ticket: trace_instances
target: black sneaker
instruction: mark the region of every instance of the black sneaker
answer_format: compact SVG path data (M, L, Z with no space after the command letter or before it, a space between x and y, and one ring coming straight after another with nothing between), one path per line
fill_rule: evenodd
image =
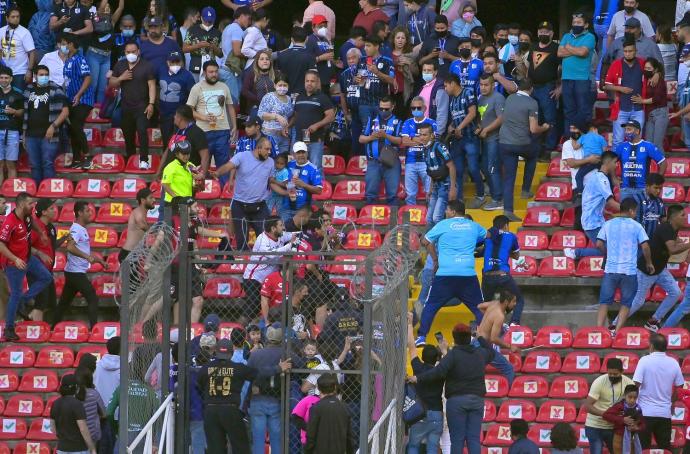
M657 320L653 318L651 318L645 323L644 328L655 333L660 329L660 321Z
M23 308L21 309L17 309L16 314L17 316L25 321L30 321L32 320L27 312Z
M75 169L80 168L83 164L83 160L74 159L72 162L67 168Z
M4 341L7 342L18 342L20 339L18 335L15 332L14 328L6 328L4 332Z
M79 167L80 168L86 170L90 169L92 166L92 160L89 158L87 158L80 162Z

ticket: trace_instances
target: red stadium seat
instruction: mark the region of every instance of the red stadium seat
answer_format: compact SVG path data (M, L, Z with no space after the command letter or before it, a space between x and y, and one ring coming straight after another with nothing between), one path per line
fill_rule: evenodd
M604 263L604 257L592 256L594 257L584 257L579 260L577 264L576 273L576 277L603 277L604 273L603 265Z
M561 159L559 156L555 158L551 159L547 171L546 176L554 178L561 178L566 177L570 178L571 174L571 168L567 165L566 161Z
M87 140L88 146L91 150L102 145L102 137L100 129L96 128L84 128L83 130Z
M489 446L497 446L499 447L504 446L508 446L512 445L513 441L511 437L510 425L505 423L501 424L490 424L487 428L486 434L483 441L484 445Z
M148 144L150 148L162 148L163 146L161 130L158 128L148 128L147 131ZM139 147L140 145L140 138L138 134L136 136L136 146Z
M43 343L49 340L51 333L50 325L48 323L40 321L21 321L16 323L15 330L20 339L20 342L35 343Z
M547 181L549 182L542 183L538 188L535 198L536 201L555 202L569 202L572 198L572 188L570 182Z
M109 123L112 121L107 118L101 118L100 116L101 104L96 104L93 109L89 113L86 119L86 123L105 124Z
M684 278L686 275L688 267L688 262L683 262L681 263L668 263L666 268L667 268L673 277L678 278Z
M102 345L86 345L88 346L81 347L78 352L74 364L75 368L79 366L80 362L84 355L89 354L95 356L99 361L106 353L107 355L107 350L106 346Z
M406 213L409 213L409 222L411 225L415 225L419 226L426 225L426 220L427 210L426 206L418 205L406 205L398 209L398 218L397 222L400 226L405 223L404 219L403 219Z
M88 227L87 230L89 234L91 247L94 248L113 248L117 246L118 240L118 234L116 230L110 227Z
M538 230L520 230L517 235L519 246L521 250L546 250L549 243L548 235L544 231Z
M540 375L518 375L513 382L508 395L512 398L543 398L547 397L549 389L549 384L545 377Z
M312 200L317 201L327 201L332 199L333 193L333 187L331 183L327 180L323 180L322 183L323 188L321 194L315 194L312 198Z
M681 448L685 446L686 442L686 438L685 431L684 427L673 426L671 430L671 446L674 448Z
M617 349L629 349L636 350L649 348L649 339L650 335L649 331L641 327L624 327L619 330L613 340L612 348Z
M65 202L62 207L58 220L59 222L64 223L70 223L74 222L75 217L74 212L74 202ZM69 230L69 226L58 226L58 240L61 236L59 231L63 228L66 234ZM88 206L91 212L95 214L97 210L94 204L89 201Z
M219 199L221 192L221 187L219 181L214 179L206 179L204 183L204 187L203 191L199 191L195 193L195 198L201 200L210 200Z
M522 369L522 373L555 373L561 370L561 359L558 353L551 351L538 350L540 351L531 351L526 355Z
M354 275L358 268L363 267L366 257L362 255L337 255L334 260L334 264L330 265L330 273L338 275Z
M408 242L405 246L403 243L404 237L403 231L397 230L399 231L390 230L385 234L384 241L385 242L391 241L391 236L396 235L395 241L398 248L407 247L411 250L415 251L419 250L421 246L421 242L420 237L415 231L408 231Z
M540 328L535 337L534 345L552 348L569 348L572 344L572 334L569 328L562 326L545 326Z
M0 367L8 368L28 368L33 366L35 361L35 352L30 347L14 344L16 345L8 345L0 350Z
M54 162L55 171L60 174L63 173L71 173L75 174L79 173L83 173L86 171L81 168L74 168L70 167L73 161L73 157L72 153L64 153L57 156Z
M583 399L587 396L589 388L587 380L581 376L577 376L559 375L553 380L548 397L558 399Z
M138 191L147 187L146 181L140 178L126 178L122 179L118 179L113 183L110 197L116 199L135 199Z
M487 398L498 398L507 396L509 391L508 382L506 378L502 375L485 375L485 379L486 395Z
M662 200L666 203L679 203L683 202L686 196L684 188L682 184L670 181L666 181L663 186L660 196Z
M230 200L233 198L234 192L234 186L230 188L230 184L229 182L224 185L222 189L220 198L224 200Z
M490 399L485 399L484 404L483 422L493 422L496 416L496 412L497 410L495 404Z
M95 222L100 223L117 223L122 224L127 223L132 212L132 208L129 204L121 202L106 202L101 205L95 218Z
M572 348L595 349L603 349L610 348L612 340L608 329L604 327L584 327L576 332Z
M18 389L20 381L18 374L14 371L10 370L0 370L0 392L12 392ZM35 371L28 371L24 373L22 378Z
M533 207L528 207L526 215L523 221L523 226L528 227L547 227L558 226L561 218L557 208L550 206L535 206Z
M118 259L119 253L120 252L113 252L107 256L105 260L108 266L106 270L110 273L119 273L120 268L119 257Z
M66 256L63 252L57 251L55 255L55 259L53 265L53 271L56 272L60 272L64 271L64 268L66 264Z
M2 417L0 420L0 440L21 440L26 438L27 434L27 428L26 421L21 418L16 418Z
M534 401L528 400L510 399L502 401L496 417L496 422L509 422L514 419L523 419L530 423L536 419L537 409Z
M71 368L74 362L74 352L69 347L63 346L50 346L44 347L38 352L34 366L38 368Z
M533 333L529 327L523 326L517 325L519 326L510 326L508 330L504 336L504 341L512 345L517 346L521 348L528 348L532 346L533 342Z
M528 438L535 443L541 448L551 447L551 424L534 424L530 426L528 434Z
M43 415L44 405L42 398L38 395L34 394L16 394L10 398L5 406L3 414L6 417L35 417Z
M508 350L504 350L500 353L496 352L497 355L500 354L510 363L516 373L522 371L522 359L519 353L509 352ZM499 372L491 363L487 365L485 371L488 373L497 373Z
M218 274L243 274L244 270L247 264L239 262L240 259L245 259L248 257L235 257L236 261L232 263L223 263L214 271Z
M57 395L51 395L51 396L47 398L44 407L44 411L43 416L46 417L50 417L50 411L52 408L52 406L56 400L61 396Z
M106 199L110 196L111 188L109 181L93 178L83 179L78 181L73 194L72 197L77 198Z
M117 297L121 296L121 288L119 280L111 275L103 275L95 277L92 281L92 284L96 292L99 297Z
M666 159L667 167L664 176L668 178L685 178L690 177L690 159L686 158L676 157L670 157Z
M668 349L675 350L685 350L690 348L690 334L687 329L681 328L663 328L659 330L659 334L665 335L668 343Z
M561 373L580 374L593 374L598 373L601 367L601 363L599 355L593 352L575 351L567 354L563 361L563 364L561 369Z
M203 293L204 298L220 299L227 298L241 298L244 294L240 281L233 278L213 278L208 280L204 288Z
M650 295L649 299L654 302L662 302L667 295L666 291L658 285L655 285L652 290L651 297ZM684 294L686 283L685 279L678 282L678 284L681 292L676 302L681 301Z
M342 180L337 182L333 192L333 200L352 201L360 201L364 200L365 194L365 185L364 181L354 180Z
M346 165L343 157L338 155L330 155L326 154L322 156L322 164L323 170L325 175L342 175L345 171Z
M587 246L588 239L583 232L575 230L560 230L553 233L548 249L551 250L562 250L566 248L583 248Z
M376 249L381 246L382 240L381 235L377 230L369 229L360 229L348 232L345 243L343 247L348 250L371 250Z
M543 277L569 277L574 275L575 271L575 267L574 260L567 257L552 257L544 257L540 262L537 274Z
M49 444L43 442L21 441L16 444L12 454L51 454L52 452L51 448ZM7 452L3 451L0 444L0 454L9 454L9 447Z
M367 225L388 226L390 223L390 207L386 205L367 205L362 208L356 221L357 224L362 225Z
M74 186L71 180L63 178L50 178L42 181L39 185L36 195L37 197L50 198L66 198L71 197L74 190Z
M575 224L575 207L569 207L564 209L561 217L560 226L564 228L574 228Z
M161 185L159 181L152 181L149 187L150 188L155 199L160 199L161 197Z
M101 344L106 343L110 339L117 336L120 336L120 322L98 322L92 329L89 339L89 343L96 343Z
M103 153L97 154L92 158L92 165L88 173L112 174L121 173L125 171L125 163L123 155L110 153Z
M347 166L345 170L346 175L353 176L364 176L366 172L367 166L367 157L362 155L363 156L357 156L351 157L347 163Z
M32 421L27 434L26 435L27 440L47 441L53 441L58 440L56 436L52 431L51 418L37 418Z
M103 138L102 145L103 147L110 148L124 149L125 145L124 135L120 128L109 128L106 132Z
M9 178L4 181L0 189L3 196L9 198L13 198L17 196L20 192L26 192L33 196L36 194L37 188L35 183L32 179L20 177L21 178Z
M125 167L124 172L132 174L154 174L157 170L160 165L160 155L156 154L149 154L149 161L150 169L140 169L139 166L140 162L139 155L133 155L128 158Z
M230 322L223 322L219 325L218 338L221 339L230 339L231 334L232 330L237 329L244 330L244 326L238 323Z
M357 213L356 209L353 205L341 203L334 204L330 204L325 207L326 211L331 215L333 225L344 225L353 223L357 217Z
M227 224L231 219L231 212L230 208L229 203L225 202L221 202L213 205L210 209L208 213L207 220L210 224Z
M84 343L88 341L89 335L89 329L85 322L78 321L64 321L56 324L53 330L53 333L49 342L56 343Z
M625 374L631 374L634 372L639 361L639 357L637 354L630 352L611 352L604 357L602 361L602 366L600 372L603 373L607 371L607 363L610 358L617 358L621 360L623 364L623 370Z
M572 401L561 400L548 400L540 405L539 412L536 419L536 422L543 423L555 423L559 422L574 423L577 416L577 409Z
M516 260L510 259L511 273L514 276L536 276L538 267L536 259L530 256L520 256L525 261L522 263L520 263Z
M682 403L678 402L673 405L671 415L672 424L684 424L686 419L687 409Z

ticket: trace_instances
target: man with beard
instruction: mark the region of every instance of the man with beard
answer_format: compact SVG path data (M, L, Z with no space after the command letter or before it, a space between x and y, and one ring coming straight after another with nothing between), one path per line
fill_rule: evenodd
M148 21L148 31L147 33L148 39L141 42L141 54L142 58L150 63L157 73L161 68L165 68L167 57L173 53L181 53L181 50L175 40L164 35L162 30L163 24L161 17L153 16Z
M13 6L7 10L7 26L0 28L0 33L4 63L12 70L13 76L12 86L22 90L32 81L32 69L35 63L35 59L36 55L34 41L31 34L28 29L20 25L20 11L17 6Z
M137 192L136 197L138 205L132 212L129 217L128 221L126 241L118 256L118 260L121 264L131 251L140 241L149 227L147 220L147 212L155 207L155 199L151 190L147 188L143 188Z

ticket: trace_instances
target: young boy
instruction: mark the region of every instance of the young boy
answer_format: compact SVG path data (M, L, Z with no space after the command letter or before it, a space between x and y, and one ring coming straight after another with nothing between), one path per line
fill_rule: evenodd
M596 126L590 122L577 128L581 131L588 131L579 138L579 142L582 147L582 159L584 160L593 159L589 156L601 156L605 150L608 144L605 138L599 134ZM584 178L590 171L598 167L598 160L597 163L590 163L579 167L575 178L576 180L576 187L581 191L584 187Z
M509 450L509 454L539 454L540 451L537 445L527 437L529 429L528 423L523 419L515 419L510 422L511 438L514 441Z
M310 409L309 421L307 427L307 435L304 453L309 454L328 452L350 454L355 452L348 407L337 397L338 387L338 380L335 374L325 373L318 378L317 384L321 397L320 401L313 405Z
M613 450L613 454L642 454L642 447L639 438L638 433L644 430L645 424L641 408L637 403L639 392L638 386L632 384L625 387L624 392L624 399L609 408L602 416L604 420L614 424Z

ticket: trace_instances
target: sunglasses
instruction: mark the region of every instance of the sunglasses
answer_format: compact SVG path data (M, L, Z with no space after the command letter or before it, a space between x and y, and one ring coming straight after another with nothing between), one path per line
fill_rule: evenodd
M412 105L411 110L416 111L420 111L424 110L424 108L420 106L413 106Z

